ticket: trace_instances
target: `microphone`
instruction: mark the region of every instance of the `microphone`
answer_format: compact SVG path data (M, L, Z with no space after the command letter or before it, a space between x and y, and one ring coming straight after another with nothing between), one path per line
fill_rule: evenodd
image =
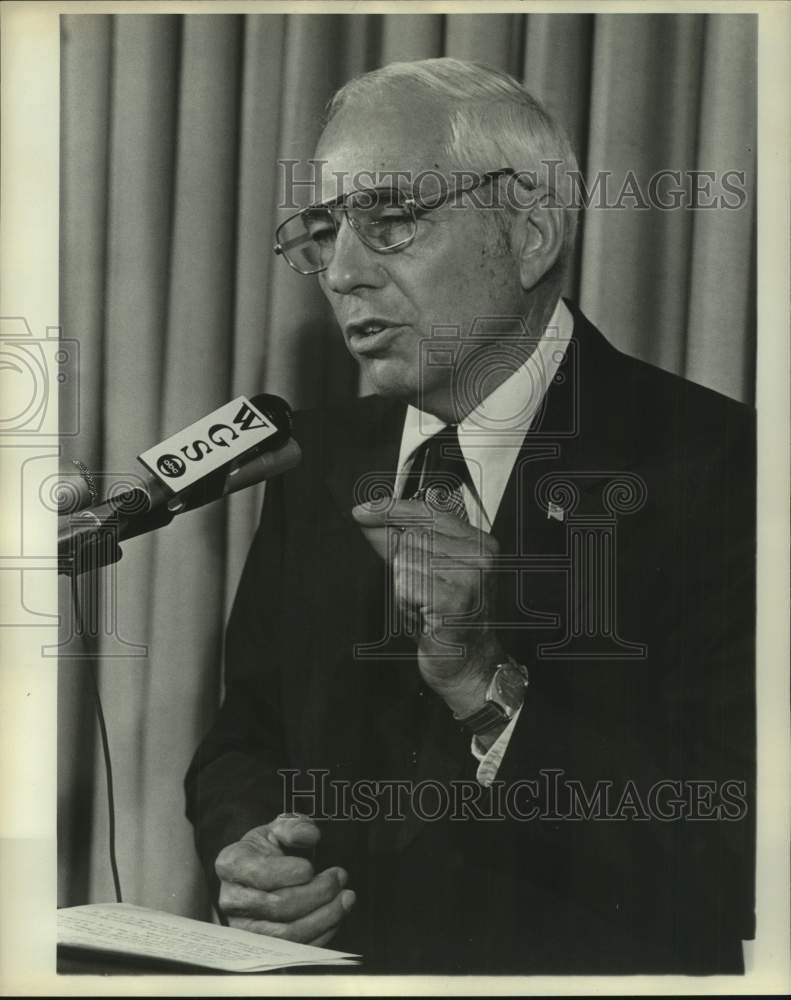
M235 465L222 480L218 489L191 495L187 498L176 497L169 503L147 510L140 510L146 499L139 499L143 491L134 490L95 506L70 515L59 515L58 550L60 558L68 555L75 545L88 543L104 529L112 528L115 541L120 542L166 525L178 514L195 509L271 478L295 467L301 459L301 450L295 439L290 439L277 450L258 454L243 463Z
M189 511L280 474L297 465L302 457L299 445L290 437L291 413L287 403L279 397L263 394L250 399L239 397L137 457L145 466L140 475L141 484L76 513L59 515L58 550L62 573L69 570L61 562L112 529L112 539L117 543L166 525L178 514ZM183 488L175 491L172 483Z
M133 494L127 505L134 513L140 503L151 508L170 499L177 492L183 495L188 487L198 493L206 490L211 496L216 486L211 477L241 456L277 447L290 437L292 411L280 396L260 394L249 399L239 397L137 457L142 465L133 476L140 485L126 485L112 495L119 500L127 493ZM77 459L60 458L58 479L51 490L59 514L69 514L97 504L100 500L97 479L84 463ZM135 489L141 489L150 499L134 495Z

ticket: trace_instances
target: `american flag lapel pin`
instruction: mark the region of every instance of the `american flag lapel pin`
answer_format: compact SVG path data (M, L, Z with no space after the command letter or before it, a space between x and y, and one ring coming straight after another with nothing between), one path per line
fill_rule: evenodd
M565 515L564 509L560 506L551 501L549 501L547 509L547 518L553 518L559 521L564 521Z

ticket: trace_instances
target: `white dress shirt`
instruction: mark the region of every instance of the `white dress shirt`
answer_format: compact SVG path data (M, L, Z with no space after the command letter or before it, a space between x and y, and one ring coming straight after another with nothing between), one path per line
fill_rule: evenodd
M458 424L459 443L477 495L465 484L463 488L465 503L470 524L483 531L490 532L523 440L564 357L573 331L573 317L560 299L532 355ZM400 496L416 450L426 440L447 425L438 417L408 406L401 441L394 494ZM518 711L488 751L484 751L473 736L471 751L478 761L477 780L487 787L495 778L519 715Z

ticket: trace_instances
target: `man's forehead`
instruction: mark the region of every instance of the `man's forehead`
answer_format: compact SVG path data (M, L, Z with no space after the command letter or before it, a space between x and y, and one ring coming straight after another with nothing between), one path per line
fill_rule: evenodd
M322 200L366 186L391 185L407 188L415 178L430 170L448 176L452 168L446 146L449 130L447 109L442 117L410 102L366 106L341 110L320 138L315 157L322 162Z

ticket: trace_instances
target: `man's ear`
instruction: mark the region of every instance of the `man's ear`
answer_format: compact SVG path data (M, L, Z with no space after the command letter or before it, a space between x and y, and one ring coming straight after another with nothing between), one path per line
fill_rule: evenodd
M561 254L565 230L565 222L561 208L555 204L550 193L540 188L532 192L535 200L531 205L516 209L512 226L512 250L519 266L521 286L526 291L534 287L555 265Z

